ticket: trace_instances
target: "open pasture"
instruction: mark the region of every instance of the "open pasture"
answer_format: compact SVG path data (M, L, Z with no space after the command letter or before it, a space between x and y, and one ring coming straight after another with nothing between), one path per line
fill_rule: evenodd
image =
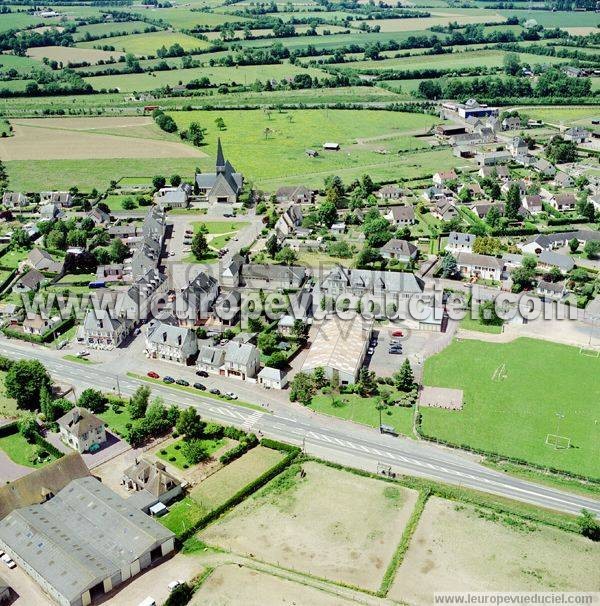
M597 404L600 400L600 383L597 379L600 368L600 359L580 354L578 348L532 339L520 338L508 343L499 344L472 340L456 341L440 353L426 360L423 381L424 385L463 389L464 405L460 412L429 408L421 410L423 433L460 445L465 444L475 448L523 459L537 464L598 478L600 474L600 441L598 437L600 418ZM547 442L547 438L556 434L570 439L571 448L556 448Z
M160 31L153 32L113 37L106 41L99 40L78 43L78 47L83 48L93 48L100 45L107 44L115 48L116 50L143 56L151 55L155 55L157 50L163 46L169 47L176 43L181 45L185 51L191 51L197 49L202 49L208 47L208 42L183 33L173 32Z
M372 590L377 590L416 502L417 492L374 479L361 477L315 463L301 464L307 475L302 479L299 474L300 466L295 464L214 524L199 533L199 537L206 543L244 554L253 553L258 559L335 581L348 583Z
M36 47L28 49L27 54L28 56L41 62L45 58L57 61L61 63L66 67L68 63L77 63L88 62L94 64L100 61L106 61L112 58L116 60L124 54L119 51L108 51L89 48L66 47L60 46L47 46L43 47Z
M393 599L405 603L424 606L432 603L434 591L599 591L600 580L596 572L600 565L600 545L580 536L547 526L543 526L467 505L432 497L428 501L402 564L398 570L389 595Z
M150 25L142 21L125 21L127 22L99 23L86 25L78 27L73 37L75 41L84 41L86 35L95 36L93 37L114 35L116 38L116 34L127 34L143 32ZM108 38L102 42L98 42L98 44L106 43L110 45L111 38Z
M199 158L205 155L196 148L181 143L174 139L170 141L162 140L163 134L149 117L113 118L71 118L21 119L12 121L15 136L7 139L0 139L0 157L7 161L16 160L43 160L137 158L193 157ZM148 139L154 140L150 146ZM109 133L101 131L106 128ZM129 128L134 132L128 134Z
M365 171L366 167L417 163L416 155L397 154L398 150L423 148L427 145L411 135L425 131L438 122L436 117L420 114L408 114L400 112L355 110L298 110L266 113L260 110L246 110L171 112L180 129L186 129L190 122L195 121L208 128L206 151L212 160L216 151L217 138L221 137L226 155L233 165L250 179L261 182L285 179L301 179L305 184L312 174L320 184L327 174L350 169ZM322 151L322 144L328 141L338 142L342 148L339 152ZM227 129L219 132L212 126L217 117L222 117ZM306 153L307 148L318 150L319 156L311 159ZM388 149L388 154L375 153L373 146ZM431 153L428 148L424 153Z

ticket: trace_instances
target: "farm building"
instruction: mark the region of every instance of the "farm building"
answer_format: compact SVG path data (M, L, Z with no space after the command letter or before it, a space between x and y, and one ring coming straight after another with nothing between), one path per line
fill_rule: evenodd
M341 385L354 384L357 378L359 371L362 366L369 343L372 327L371 323L363 323L359 321L345 321L338 318L327 320L318 326L317 332L301 370L307 372L313 372L316 368L323 367L326 376L330 379L337 375Z
M60 606L85 606L149 566L156 560L174 550L174 534L90 476L74 480L45 502L13 510L0 523L0 545Z

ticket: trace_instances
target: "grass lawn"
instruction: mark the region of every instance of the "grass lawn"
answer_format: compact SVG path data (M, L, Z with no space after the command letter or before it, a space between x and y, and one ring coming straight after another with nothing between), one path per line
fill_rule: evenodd
M463 389L465 405L461 411L422 408L422 428L424 433L459 445L464 444L477 448L523 459L534 463L600 479L600 440L598 434L598 403L600 399L600 383L597 379L600 368L600 359L581 355L577 348L532 339L520 338L510 343L500 344L472 340L456 341L440 353L426 360L423 381L425 385ZM571 439L571 448L557 448L546 444L547 434L558 434ZM492 380L496 370L504 366L506 379ZM557 430L558 414L564 415Z
M29 250L27 249L9 249L0 259L0 266L8 268L12 270L18 267L21 262L28 256Z
M183 453L183 439L180 439L157 451L156 456L180 469L186 469L190 466ZM212 440L211 439L200 440L202 445L206 450L209 456L221 448L225 443L225 439Z
M213 221L197 221L192 223L193 232L198 232L202 225L205 225L208 231L208 234L214 235L227 234L237 231L247 226L247 222L214 221Z
M39 447L35 444L29 444L18 431L7 436L0 437L0 450L3 450L13 462L25 466L38 468L55 459L51 454L42 462L30 462L29 457L36 452Z
M64 356L63 355L63 359L81 364L86 365L92 365L93 363L92 361L86 358L84 358L74 355L68 354Z
M109 406L106 411L98 415L101 418L105 421L111 431L119 435L124 436L128 433L127 424L132 422L132 420L125 404L119 410L119 412L114 412L112 408Z
M195 525L203 516L207 514L209 510L205 509L188 496L173 504L169 505L169 512L159 518L157 520L177 535L181 535L189 528Z
M379 412L376 408L377 397L363 398L355 394L340 394L336 399L343 401L343 406L332 406L332 396L320 394L313 398L309 407L318 412L327 414L373 427L379 427ZM382 424L392 426L400 433L407 436L412 436L413 416L415 410L411 407L388 406L386 410L382 411L381 420Z
M492 334L500 334L502 331L502 326L492 325L488 325L484 324L477 318L472 318L469 311L466 316L461 320L460 324L460 328L471 331L475 331L487 333Z
M137 209L138 205L135 201L135 195L127 195L109 194L106 199L102 200L109 208L110 212L122 212L125 210L122 205L123 201L128 198L134 201L135 205L135 209Z
M195 486L189 496L199 505L207 510L211 510L223 504L245 486L256 478L260 476L282 459L284 455L279 451L259 446L253 448L240 458L230 463Z

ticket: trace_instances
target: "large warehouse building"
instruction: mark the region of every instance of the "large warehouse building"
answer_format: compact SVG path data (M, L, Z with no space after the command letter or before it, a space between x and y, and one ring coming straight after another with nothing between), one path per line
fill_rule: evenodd
M7 552L40 586L62 606L88 606L92 601L146 568L155 560L174 550L174 534L105 486L95 478L89 476L73 480L45 502L16 509L0 521L0 548Z
M326 376L330 379L336 374L339 378L340 385L353 384L356 380L367 351L372 330L372 323L361 321L360 317L350 321L344 321L338 318L324 320L317 328L317 332L303 365L302 371L311 372L320 367L324 369Z

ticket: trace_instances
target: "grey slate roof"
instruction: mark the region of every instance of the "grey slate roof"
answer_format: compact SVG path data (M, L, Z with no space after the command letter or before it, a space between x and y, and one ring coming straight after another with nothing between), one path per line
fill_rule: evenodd
M476 237L474 234L465 233L459 232L450 232L448 238L448 244L456 246L472 246L475 241Z
M74 601L85 591L105 579L128 567L141 556L174 536L172 532L132 506L93 477L85 477L71 482L57 494L45 503L15 510L0 522L0 541L6 544L38 574L60 594L70 601Z
M575 267L575 263L571 257L558 253L548 250L544 250L539 256L539 262L546 265L550 265L555 266L564 271L569 271Z
M84 408L75 407L59 418L57 422L60 427L64 427L68 432L76 436L81 436L93 429L103 426L104 422L90 411Z

